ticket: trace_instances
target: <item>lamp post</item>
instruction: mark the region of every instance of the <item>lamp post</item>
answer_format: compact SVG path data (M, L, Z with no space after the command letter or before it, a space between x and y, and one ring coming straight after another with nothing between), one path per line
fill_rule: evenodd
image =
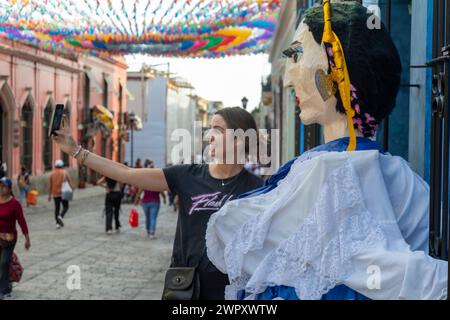
M244 110L245 109L247 108L248 99L244 96L241 100Z
M135 117L134 113L130 113L129 120L130 127L131 131L131 166L133 166L134 162L134 127Z

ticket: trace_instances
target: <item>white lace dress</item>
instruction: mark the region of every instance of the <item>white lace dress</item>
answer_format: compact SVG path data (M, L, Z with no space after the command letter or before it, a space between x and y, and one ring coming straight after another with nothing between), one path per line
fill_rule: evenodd
M427 184L411 170L406 161L401 158L382 154L377 151L358 151L354 152L324 152L310 153L294 162L289 173L276 188L267 193L229 202L210 218L206 235L208 257L220 271L229 274L230 284L226 291L226 299L236 299L238 291L244 290L250 299L272 286L286 286L294 288L299 299L319 299L333 287L342 284L372 299L445 299L447 284L447 262L431 258L427 255L428 237L428 213L429 193Z

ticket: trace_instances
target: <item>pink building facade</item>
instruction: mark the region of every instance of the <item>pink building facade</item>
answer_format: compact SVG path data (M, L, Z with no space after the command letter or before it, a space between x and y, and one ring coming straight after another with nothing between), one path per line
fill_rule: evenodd
M53 109L57 103L64 103L73 136L78 138L79 142L93 151L118 161L122 161L124 157L124 139L126 132L123 119L126 111L126 93L127 65L122 57L104 59L91 57L72 59L56 55L6 40L0 40L0 161L7 164L7 174L15 180L23 164L33 175L33 184L37 189L45 192L47 177L56 159L63 159L68 170L76 180L92 181L94 174L79 169L75 160L62 154L59 148L47 135L49 122ZM96 105L101 105L109 109L114 116L115 128L109 129L93 120L92 111Z

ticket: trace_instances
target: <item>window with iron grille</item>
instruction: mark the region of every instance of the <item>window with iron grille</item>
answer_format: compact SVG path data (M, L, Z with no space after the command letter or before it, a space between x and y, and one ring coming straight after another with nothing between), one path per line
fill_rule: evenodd
M90 81L89 77L85 72L84 76L84 80L83 97L83 123L86 124L90 122Z
M433 0L433 7L432 60L427 62L425 66L432 67L431 109L430 156L430 212L429 235L429 252L431 256L448 261L450 248L450 221L450 188L449 184L450 176L450 129L448 125L450 120L450 2L443 0ZM447 292L450 291L450 283L447 279ZM450 264L448 267L450 272Z
M107 108L108 108L108 83L105 78L104 80L103 78L103 106Z
M53 111L51 103L49 102L45 108L44 110L43 129L43 157L44 167L45 171L48 171L52 169L52 141L48 134L52 113Z
M442 0L433 0L433 59L426 64L432 68L431 122L430 161L430 256L448 260L449 242L449 236L450 198L449 200L450 188L449 184L450 176L450 129L448 125L450 121L450 115L449 111L450 103L450 31L450 2Z
M103 157L105 157L109 158L107 154L107 146L108 138L105 132L102 131L101 140L101 152ZM108 109L109 109L108 104L108 92L109 88L108 87L108 83L104 77L103 82L103 106Z
M21 118L22 135L21 158L21 163L30 173L32 169L32 153L33 139L32 135L33 131L33 112L32 107L28 101L24 105L22 109Z
M82 140L82 144L85 148L89 148L89 136L88 134L89 130L89 126L91 122L92 116L91 118L90 97L90 79L88 74L84 73L83 99L83 119L82 121L83 125ZM82 170L82 176L80 177L81 181L88 181L91 176L91 170Z
M69 160L70 162L69 155L66 153L61 151L61 158L66 166L69 166ZM68 103L65 105L64 114L67 118L68 123L70 123L70 103Z
M104 157L108 157L107 152L107 145L108 137L102 131L101 138L101 155Z

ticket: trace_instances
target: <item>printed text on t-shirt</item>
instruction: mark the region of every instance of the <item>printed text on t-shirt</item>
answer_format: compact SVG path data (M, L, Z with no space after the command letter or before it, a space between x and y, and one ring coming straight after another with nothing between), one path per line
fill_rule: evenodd
M221 192L215 192L217 193L212 193L199 195L191 198L192 200L192 206L189 212L189 216L195 212L199 212L208 210L212 210L216 211L220 209L223 205L233 197L233 195L224 194L223 196Z

